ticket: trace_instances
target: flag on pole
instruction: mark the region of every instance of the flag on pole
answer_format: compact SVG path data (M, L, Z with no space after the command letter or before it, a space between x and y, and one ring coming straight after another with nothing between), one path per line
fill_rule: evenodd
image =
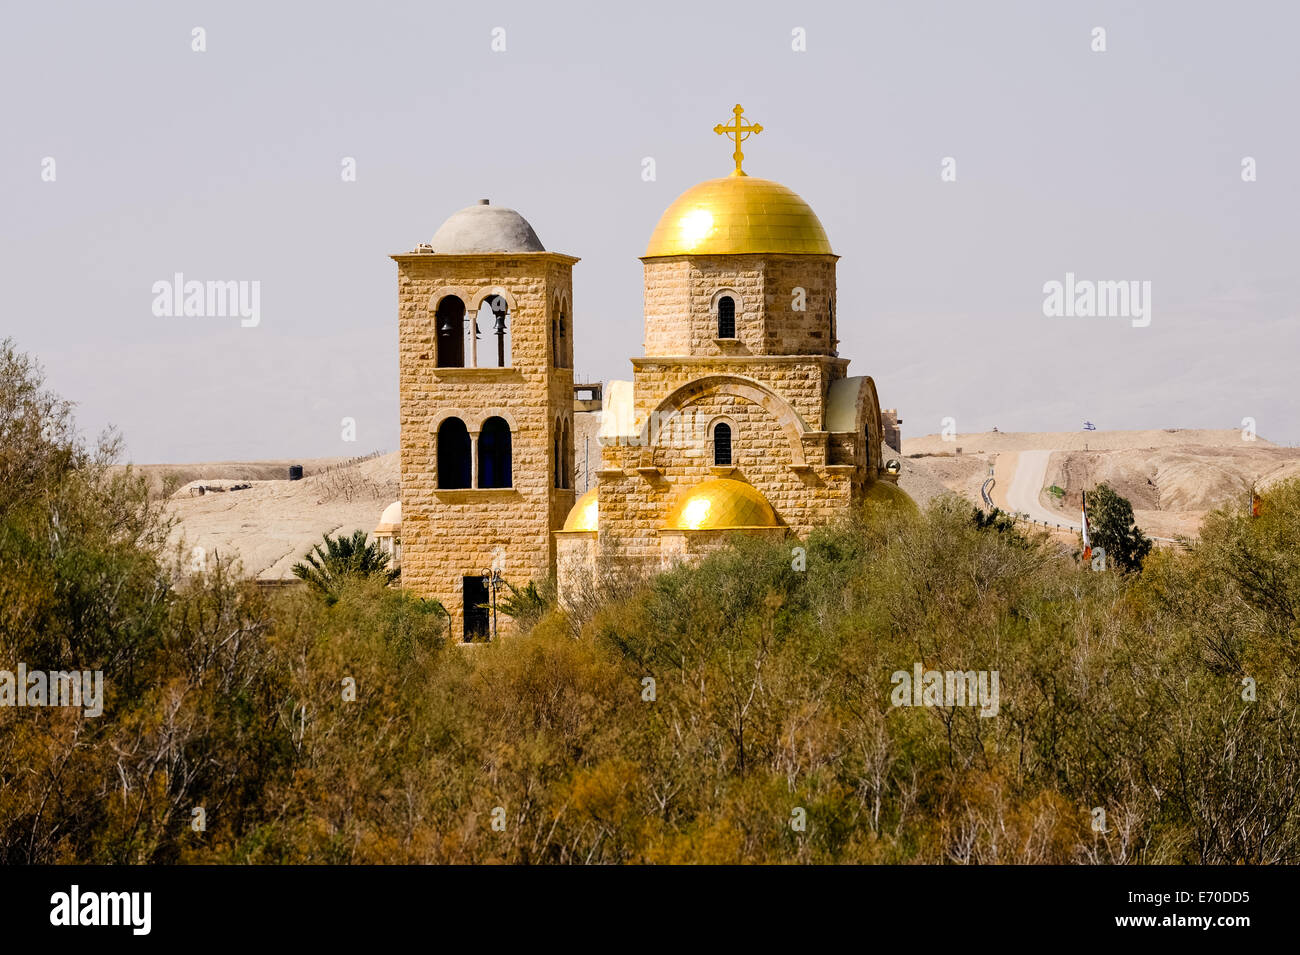
M1083 501L1081 515L1081 521L1083 544L1083 551L1082 558L1085 563L1091 559L1091 547L1088 529L1088 521L1086 509L1086 490L1083 494Z

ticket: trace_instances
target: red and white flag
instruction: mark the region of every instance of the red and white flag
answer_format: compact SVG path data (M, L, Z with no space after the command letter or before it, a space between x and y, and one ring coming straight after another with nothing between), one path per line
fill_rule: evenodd
M1088 521L1086 509L1086 492L1082 492L1083 496L1082 515L1082 519L1081 524L1082 528L1083 548L1082 558L1084 562L1091 560L1091 546L1088 528Z

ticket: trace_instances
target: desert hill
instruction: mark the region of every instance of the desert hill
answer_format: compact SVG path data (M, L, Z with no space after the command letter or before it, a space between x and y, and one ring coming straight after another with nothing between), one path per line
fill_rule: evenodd
M209 482L224 481L235 483L247 481L273 481L286 479L290 465L301 465L305 477L355 461L357 458L328 457L320 458L250 461L244 462L204 462L196 463L131 465L134 471L145 476L154 495L167 498L178 489L195 482Z
M938 434L904 440L906 461L964 497L978 504L982 483L992 472L997 474L992 496L998 506L1014 511L1037 509L1036 517L1058 516L1062 521L1077 521L1084 490L1104 481L1132 503L1138 524L1152 536L1171 538L1194 535L1206 513L1225 504L1248 502L1252 485L1264 488L1277 481L1300 475L1300 448L1279 446L1261 437L1245 441L1240 430L1165 429L1140 431L1091 431L1035 433L989 432L959 435L947 442ZM1037 491L1037 501L1011 501L1006 496L1019 466L1042 466L1042 475L1030 474Z
M400 496L398 454L394 452L362 459L319 459L304 463L305 477L298 481L287 481L287 462L215 465L151 466L160 473L197 474L168 497L167 510L178 522L171 541L188 555L197 546L210 558L215 554L238 557L247 576L263 579L292 578L291 567L325 534L348 534L357 529L372 532L384 507ZM198 486L227 488L243 483L252 485L244 489L197 493ZM266 467L275 470L280 479L248 478Z

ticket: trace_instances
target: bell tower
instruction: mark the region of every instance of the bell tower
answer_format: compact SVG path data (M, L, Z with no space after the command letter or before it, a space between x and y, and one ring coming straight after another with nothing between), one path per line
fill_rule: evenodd
M554 532L574 505L572 269L577 257L546 251L530 224L518 212L482 201L447 218L429 243L391 257L398 264L402 585L418 595L438 599L447 608L453 640L482 639L513 631L513 622L497 610L508 582L517 587L548 578L555 570Z

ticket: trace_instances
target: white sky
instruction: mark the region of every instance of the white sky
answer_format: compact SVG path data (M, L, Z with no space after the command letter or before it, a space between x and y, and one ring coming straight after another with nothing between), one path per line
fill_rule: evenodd
M576 373L590 379L627 378L642 341L641 251L661 211L687 186L730 170L730 143L711 132L739 101L766 132L747 143L746 170L790 185L815 207L839 255L839 330L852 373L875 376L883 405L900 409L906 435L935 432L952 415L960 432L1078 428L1237 427L1250 415L1265 438L1300 444L1300 277L1297 236L1300 206L1300 5L1286 2L1019 2L574 4L552 3L161 3L8 5L0 35L0 279L6 292L0 331L39 357L90 433L116 423L138 462L355 454L397 447L396 267L386 256L428 240L445 217L484 196L523 212L548 248L583 257L575 270ZM1081 279L1151 281L1154 313L1146 329L1122 319L1044 318L1042 285L1071 271ZM232 318L155 318L151 286L178 271L193 279L261 281L261 325L248 329ZM356 157L358 182L341 182L342 157ZM190 51L192 27L207 29L207 53ZM1106 27L1108 52L1090 52L1094 26ZM357 419L357 443L341 441L342 417ZM957 182L939 180L944 156L957 159ZM505 27L507 52L491 52L491 28ZM792 28L806 28L808 52L791 51ZM1241 181L1244 156L1258 161L1258 182ZM55 157L57 181L41 182L41 160ZM656 158L657 182L641 181L644 156Z

